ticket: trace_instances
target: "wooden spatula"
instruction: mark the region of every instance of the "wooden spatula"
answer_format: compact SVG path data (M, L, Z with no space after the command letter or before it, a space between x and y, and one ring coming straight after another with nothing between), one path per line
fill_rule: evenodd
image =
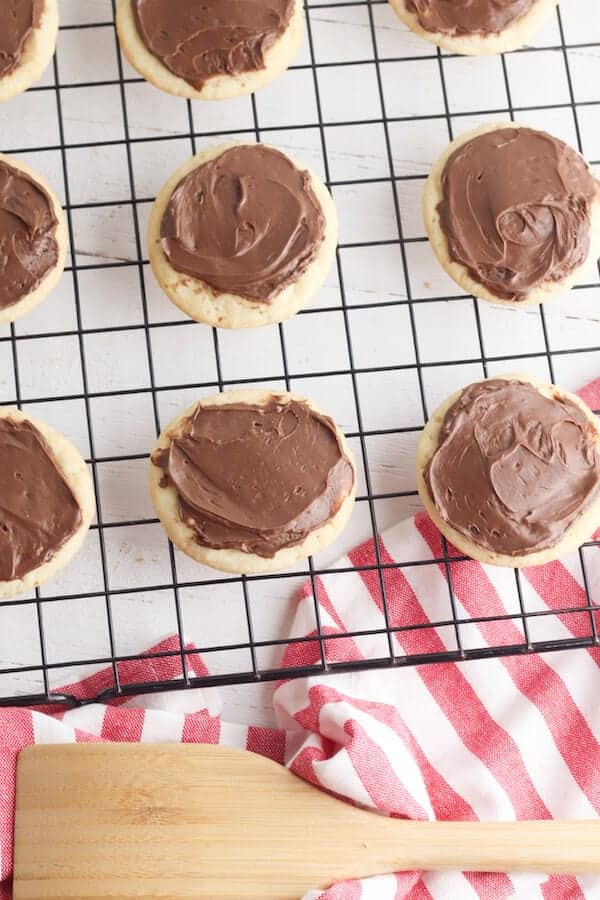
M600 822L532 822L497 824L416 822L390 819L347 805L307 785L274 762L250 753L206 745L93 745L41 746L24 751L18 763L14 900L56 900L98 898L171 898L208 898L218 900L298 900L306 890L347 878L408 869L518 870L579 873L600 871Z

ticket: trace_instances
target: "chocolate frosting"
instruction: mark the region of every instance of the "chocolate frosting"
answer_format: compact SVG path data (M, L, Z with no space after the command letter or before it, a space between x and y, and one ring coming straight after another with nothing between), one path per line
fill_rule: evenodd
M57 224L52 202L44 188L22 171L0 160L0 309L8 308L35 290L49 271L57 264L59 252L55 235Z
M313 259L324 237L325 219L311 187L309 174L296 168L290 160L277 150L258 144L232 147L192 171L175 188L161 224L162 247L173 268L200 280L218 292L238 295L260 302L269 302L281 288L298 277Z
M166 471L162 486L172 485L177 490L181 519L194 530L197 542L204 546L220 549L231 548L269 558L283 548L301 543L311 532L326 524L337 512L354 485L354 470L341 444L334 424L329 418L314 411L305 402L273 396L265 406L240 403L216 406L199 406L186 422L181 436L173 439L168 449L156 452L152 462Z
M442 175L443 198L438 207L441 227L447 239L450 258L466 267L474 279L499 298L518 301L526 299L530 292L544 283L562 280L587 259L589 249L591 208L598 187L584 160L570 147L546 133L526 128L507 127L479 135L456 149L447 162Z
M483 35L498 34L531 9L535 0L405 0L408 11L417 15L421 27L427 31L453 35Z
M237 75L265 68L264 53L284 32L291 19L294 8L294 0L132 0L132 6L139 33L148 50L172 72L200 91L207 80L217 75Z
M600 447L598 435L582 409L557 392L552 399L544 396L532 384L498 379L474 384L466 388L445 415L439 435L439 445L425 474L430 494L442 519L477 545L493 552L511 556L524 555L551 547L560 542L565 532L598 495L600 483Z
M50 560L81 525L82 519L80 507L53 458L51 450L41 433L28 421L17 422L3 417L0 421L0 581L8 581L20 578Z
M27 41L33 29L39 26L44 7L44 0L3 0L0 4L0 79L12 73L19 64Z

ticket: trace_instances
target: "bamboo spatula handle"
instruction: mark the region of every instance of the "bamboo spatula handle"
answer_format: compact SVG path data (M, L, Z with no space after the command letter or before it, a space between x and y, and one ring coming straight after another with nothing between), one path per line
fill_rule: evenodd
M498 872L525 871L551 873L600 873L600 821L530 821L502 823L456 822L413 822L384 820L375 826L376 834L370 835L370 829L365 830L366 852L375 870L390 871L397 869L460 869L466 871L489 871Z

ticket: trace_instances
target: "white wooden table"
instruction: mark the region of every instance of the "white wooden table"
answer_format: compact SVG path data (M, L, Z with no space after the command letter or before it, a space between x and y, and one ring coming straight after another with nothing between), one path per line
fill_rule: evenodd
M49 664L109 656L104 590L110 590L116 654L136 653L176 630L169 545L151 507L146 486L147 453L157 433L152 388L161 425L198 396L248 381L278 389L286 387L314 397L348 431L360 458L355 388L359 396L367 458L361 466L359 495L368 494L364 471L367 464L377 524L381 529L418 509L417 496L384 496L415 490L414 452L419 433L396 430L424 424L414 346L416 336L427 410L463 384L487 374L520 370L548 379L551 358L556 381L573 390L600 374L600 341L600 292L597 282L545 305L545 328L539 309L507 310L456 297L461 292L441 271L425 239L419 208L423 177L450 137L491 118L514 118L549 130L581 149L600 168L600 52L597 45L561 50L561 25L568 44L600 43L598 0L570 0L539 35L536 49L493 58L438 58L434 48L405 30L386 3L332 3L309 9L317 78L306 38L295 68L252 99L188 105L145 84L127 64L118 60L111 0L60 0L62 23L57 54L58 90L52 67L38 88L0 107L1 150L17 155L44 174L70 209L75 253L57 291L40 309L0 334L0 402L22 404L71 438L93 464L99 492L106 563L106 584L98 529L93 530L77 559L40 593L68 599L41 604ZM209 328L186 321L157 287L146 263L145 228L152 200L167 176L197 148L236 137L265 140L294 155L330 181L340 217L340 261L308 311L279 328L214 334ZM179 589L185 637L200 646L247 641L241 584L231 582L175 553L175 572L178 583L214 580L214 585ZM305 578L293 572L287 578L252 582L248 594L258 641L285 637L292 622L295 592ZM0 605L0 669L40 664L36 605ZM271 687L250 685L222 689L226 717L238 721L271 721ZM371 533L369 502L362 500L345 535L314 562L321 568ZM0 695L39 692L43 686L40 671L0 676ZM249 669L249 652L244 650L213 654L205 660L213 673ZM56 688L96 667L52 668L49 683ZM282 651L267 648L259 653L259 666L276 665ZM399 203L404 252L400 248L394 189ZM194 706L194 697L179 697L178 703ZM518 361L506 359L515 354L532 354Z

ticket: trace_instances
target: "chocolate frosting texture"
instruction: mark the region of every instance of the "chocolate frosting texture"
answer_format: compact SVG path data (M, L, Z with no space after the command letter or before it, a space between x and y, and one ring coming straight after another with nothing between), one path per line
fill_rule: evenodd
M44 0L1 0L0 5L0 78L10 74L18 67L27 41L33 29L39 26L44 7Z
M584 160L570 147L546 133L526 128L507 127L479 135L456 149L446 163L442 177L443 198L438 206L441 227L447 239L450 258L466 267L473 278L497 297L509 300L525 300L532 290L547 282L560 281L586 260L589 250L591 209L598 187Z
M426 31L443 33L454 36L498 34L531 9L535 0L406 0L406 8L417 15L421 27Z
M326 524L337 512L354 485L354 470L342 447L334 424L329 418L314 411L305 402L273 396L265 406L239 403L216 406L199 406L187 421L182 435L172 440L169 448L154 454L153 463L165 469L164 486L171 485L177 490L181 519L193 529L199 544L216 549L231 548L269 558L283 548L301 543L311 532Z
M1 418L0 423L0 581L8 581L20 578L50 560L80 526L82 519L80 506L54 461L51 450L40 432L29 422Z
M277 150L261 145L243 145L230 148L186 175L174 190L161 224L162 248L173 268L202 281L217 292L239 295L260 302L269 302L280 289L300 275L313 259L324 237L325 221L321 208L312 190L308 172L298 170L289 159Z
M439 435L439 445L425 473L430 494L442 519L482 548L501 554L516 556L546 549L560 542L565 532L598 495L600 483L600 446L597 433L582 410L569 399L556 394L554 399L543 396L532 384L497 379L474 384L466 388L446 413Z
M235 75L265 69L264 53L284 32L291 19L294 8L294 0L132 0L132 7L140 36L147 48L174 74L200 91L208 79L217 75Z
M45 276L58 262L59 251L55 236L57 221L51 200L44 188L23 172L0 160L0 310L11 306L36 289Z

